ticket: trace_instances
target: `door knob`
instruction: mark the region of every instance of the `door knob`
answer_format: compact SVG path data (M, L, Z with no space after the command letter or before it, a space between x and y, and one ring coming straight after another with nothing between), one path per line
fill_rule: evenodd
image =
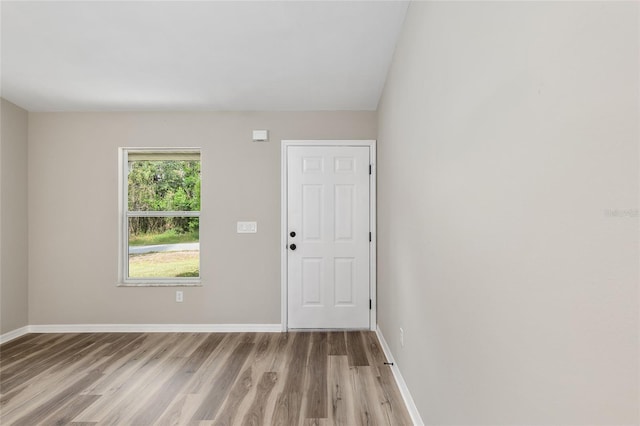
M290 246L289 246L292 251L296 250L296 244L290 244Z
M291 231L293 232L290 232L290 235L292 238L296 236L296 232L295 231Z

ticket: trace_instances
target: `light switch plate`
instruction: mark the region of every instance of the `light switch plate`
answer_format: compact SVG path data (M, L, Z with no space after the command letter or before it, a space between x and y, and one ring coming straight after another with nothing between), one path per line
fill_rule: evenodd
M253 141L256 142L267 142L268 140L268 130L253 130Z
M241 221L237 222L237 233L257 233L257 222L239 222Z

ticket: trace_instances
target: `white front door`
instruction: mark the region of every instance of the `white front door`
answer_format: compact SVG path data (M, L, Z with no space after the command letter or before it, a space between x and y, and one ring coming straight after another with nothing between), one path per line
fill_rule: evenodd
M370 223L370 148L366 146L288 146L287 151L287 243L288 328L335 328L362 329L370 327Z

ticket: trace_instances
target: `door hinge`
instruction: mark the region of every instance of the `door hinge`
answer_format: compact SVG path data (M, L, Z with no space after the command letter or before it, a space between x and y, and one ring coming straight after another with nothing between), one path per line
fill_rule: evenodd
M372 166L370 163L369 168L369 173L371 176L372 172Z
M372 240L372 234L373 233L369 232L369 242L373 241Z
M369 308L371 311L372 307L372 301L370 298L369 303Z

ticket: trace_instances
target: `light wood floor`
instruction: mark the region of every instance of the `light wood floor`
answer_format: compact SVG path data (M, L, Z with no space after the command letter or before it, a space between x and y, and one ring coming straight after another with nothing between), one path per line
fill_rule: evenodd
M0 346L0 425L70 424L81 425L293 425L410 425L411 421L375 334L355 332L226 333L127 333L29 334Z

